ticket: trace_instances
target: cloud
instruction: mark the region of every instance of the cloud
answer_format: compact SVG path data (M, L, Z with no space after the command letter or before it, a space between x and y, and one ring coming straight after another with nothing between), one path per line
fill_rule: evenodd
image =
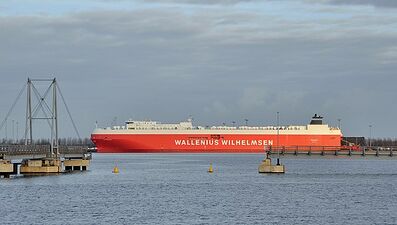
M253 3L274 2L285 2L288 4L293 4L295 0L267 0L263 1L255 0L167 0L163 1L157 0L141 0L148 3L166 3L185 4L208 5L233 5L243 3L241 4L248 3ZM298 0L298 1L313 3L321 3L321 2L330 4L339 5L368 5L377 7L388 8L393 8L397 7L397 2L394 0Z
M384 51L379 53L378 56L381 63L386 64L393 64L397 63L397 46L392 46L394 47L389 47L385 49L384 50Z
M226 5L231 5L239 3L253 2L257 2L260 0L169 0L165 1L157 0L143 0L146 2L153 2L162 3L166 2L170 3L170 2L174 3L191 4L196 4L213 5L217 4ZM266 0L268 1L270 0Z
M240 124L247 117L251 124L274 123L274 112L281 111L284 123L303 124L314 113L326 113L330 122L339 117L350 124L353 134L360 135L362 124L372 119L379 127L385 124L384 135L390 134L396 125L392 119L397 111L389 102L397 97L394 91L396 64L390 63L394 56L396 32L393 28L396 23L396 17L379 13L365 17L366 12L349 11L348 18L339 14L323 16L318 13L318 8L327 9L330 5L321 5L311 9L301 5L297 6L295 14L289 14L288 4L276 1L279 7L287 7L285 11L257 10L235 7L197 7L193 11L179 7L153 7L130 10L99 10L52 16L39 15L31 16L0 16L0 53L1 93L0 118L6 110L28 76L39 77L56 76L71 110L84 135L89 135L97 120L100 126L108 126L114 118L155 119L165 121L178 121L193 115L197 124L209 125L235 121ZM379 108L388 108L385 118L391 118L389 124L372 113L371 106L375 102ZM72 129L61 129L67 134L73 135Z
M396 8L397 6L397 1L393 0L326 0L324 1L331 4L342 5L368 5L377 7L390 8Z

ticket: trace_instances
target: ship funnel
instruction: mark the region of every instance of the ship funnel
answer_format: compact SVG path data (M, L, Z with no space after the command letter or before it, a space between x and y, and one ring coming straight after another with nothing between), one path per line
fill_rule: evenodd
M323 117L319 115L315 114L312 118L311 122L309 123L312 125L322 125L323 123Z

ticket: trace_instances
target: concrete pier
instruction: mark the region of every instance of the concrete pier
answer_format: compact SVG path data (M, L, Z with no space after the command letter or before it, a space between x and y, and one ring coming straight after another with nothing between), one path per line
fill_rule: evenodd
M11 162L10 160L0 160L0 176L6 177L7 178L12 174L16 173L15 167L14 166Z
M272 165L272 163L271 158L265 158L259 166L258 170L260 174L261 173L285 173L285 169L284 165Z
M32 175L40 175L57 174L75 171L83 171L87 170L91 159L91 153L89 153L87 147L77 146L59 146L58 150L58 154L50 154L49 152L50 146L30 145L0 145L0 176L6 178L13 174ZM19 164L21 169L18 170Z
M63 163L64 165L65 171L83 171L87 170L88 166L89 166L90 160L86 159L65 159Z
M48 158L49 159L33 159L23 160L20 169L20 173L23 174L38 174L55 173L59 173L63 172L61 160Z

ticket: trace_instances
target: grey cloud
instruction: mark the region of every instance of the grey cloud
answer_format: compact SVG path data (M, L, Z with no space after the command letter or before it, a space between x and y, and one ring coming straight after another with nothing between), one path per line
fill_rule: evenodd
M282 18L268 17L236 11L207 11L189 15L168 9L150 10L88 12L55 17L38 16L26 17L0 17L0 72L2 77L0 94L10 101L2 101L0 108L1 117L27 76L42 77L51 74L56 74L71 109L84 135L88 136L97 119L102 127L108 125L116 115L119 122L130 117L137 119L156 119L164 121L177 121L193 114L197 123L204 125L235 121L241 124L246 117L253 123L274 124L274 112L282 111L283 123L304 124L313 113L323 113L331 124L341 117L352 135L363 135L369 121L385 128L378 135L391 135L397 125L393 118L397 111L389 102L397 97L394 88L397 78L393 75L397 68L395 63L383 63L393 60L396 45L394 32L389 32L385 35L378 35L369 29L363 29L358 32L349 32L365 20L359 17L353 21L342 21L320 32L318 28L327 21L290 22ZM383 108L387 108L381 119L378 115ZM72 128L63 131L72 135ZM393 19L385 19L393 24Z
M326 2L331 4L346 5L371 5L376 7L380 7L393 8L397 7L397 1L393 0L326 0Z
M310 4L317 3L321 3L337 5L370 5L376 7L389 8L393 8L397 7L397 2L394 0L261 0L204 0L140 0L138 1L148 3L171 4L169 3L178 4L204 5L233 5L241 3L270 2L299 2L312 3ZM96 1L109 2L122 2L126 0L98 0Z
M256 2L263 2L260 0L138 0L138 2L149 3L170 4L170 3L177 4L182 4L201 5L234 5L239 3ZM106 3L113 2L129 2L126 0L98 0L96 1L103 2L108 2ZM278 0L263 0L266 1L280 1Z
M159 3L170 2L174 3L191 4L200 4L213 5L217 4L226 5L230 5L239 3L250 2L257 2L260 0L169 0L165 1L157 0L144 0L142 1L149 2L155 2ZM268 1L273 1L271 0L265 0Z

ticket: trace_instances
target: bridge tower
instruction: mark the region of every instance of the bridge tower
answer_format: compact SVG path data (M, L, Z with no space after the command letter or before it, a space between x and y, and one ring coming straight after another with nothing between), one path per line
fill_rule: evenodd
M32 79L28 78L27 85L27 97L26 118L25 141L25 145L31 145L33 142L33 120L46 120L49 126L51 131L50 146L50 156L59 156L58 146L59 148L58 137L58 123L57 100L57 83L56 78L50 79ZM35 85L37 83L50 83L48 87L44 93L39 92ZM48 103L46 99L50 95L52 95L51 104ZM33 107L33 102L32 96L35 96L37 101ZM40 110L43 116L37 115Z

